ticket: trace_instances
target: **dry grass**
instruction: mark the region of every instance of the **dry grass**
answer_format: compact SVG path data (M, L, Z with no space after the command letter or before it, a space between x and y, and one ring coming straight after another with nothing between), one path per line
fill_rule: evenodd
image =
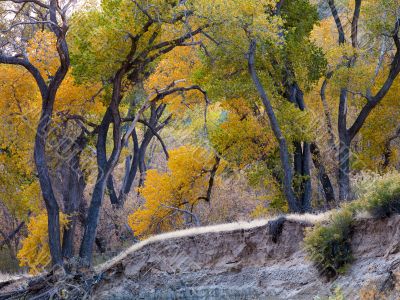
M317 214L309 214L311 213L303 214L290 214L286 216L286 219L289 220L298 222L302 222L314 224L326 221L328 220L332 213L332 211L328 211L323 213Z
M31 277L31 275L27 274L28 273L14 274L9 274L1 273L0 271L0 283L2 282L13 281L17 280Z

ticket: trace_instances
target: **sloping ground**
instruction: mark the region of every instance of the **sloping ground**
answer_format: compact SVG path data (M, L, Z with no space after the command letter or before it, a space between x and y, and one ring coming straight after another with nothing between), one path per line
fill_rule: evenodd
M302 244L305 229L313 224L309 218L289 217L282 224L271 228L267 221L199 228L158 236L136 245L116 258L96 269L102 279L93 292L93 299L311 299L328 297L338 286L347 299L358 299L361 291L383 291L389 294L389 299L400 299L395 282L400 282L400 215L384 220L360 219L356 222L352 242L352 247L355 260L345 275L329 283L320 276L311 262L307 260Z

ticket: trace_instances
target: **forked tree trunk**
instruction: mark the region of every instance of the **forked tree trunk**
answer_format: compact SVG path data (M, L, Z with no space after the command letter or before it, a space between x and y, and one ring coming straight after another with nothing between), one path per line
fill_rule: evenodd
M106 153L106 143L108 131L112 120L110 109L109 111L108 109L99 128L98 133L98 139L96 147L97 153L98 173L86 219L84 233L80 249L80 257L84 260L86 264L90 265L92 260L93 247L96 235L98 220L99 220L100 210L103 200L107 181L111 171L108 165Z

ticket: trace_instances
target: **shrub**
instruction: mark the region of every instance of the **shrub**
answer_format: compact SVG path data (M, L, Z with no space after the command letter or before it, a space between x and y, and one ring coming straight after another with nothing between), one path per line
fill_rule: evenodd
M351 248L351 243L352 227L355 213L359 203L354 203L352 204L348 204L341 209L333 213L327 224L320 223L307 231L304 241L306 251L309 257L315 264L320 273L329 279L334 277L338 274L344 272L348 264L353 260Z
M388 217L396 213L400 213L400 173L390 173L382 176L367 174L359 183L356 189L359 200L344 204L340 209L333 213L329 221L324 223L320 223L307 231L304 241L306 251L310 259L314 262L320 273L326 275L329 279L344 271L353 258L351 248L351 239L353 223L357 212L367 211L373 218L381 218Z
M372 217L378 218L382 218L389 217L393 214L400 213L400 174L391 174L390 176L386 176L380 180L377 181L370 185L370 191L364 196L365 202L365 207L366 211L370 213Z

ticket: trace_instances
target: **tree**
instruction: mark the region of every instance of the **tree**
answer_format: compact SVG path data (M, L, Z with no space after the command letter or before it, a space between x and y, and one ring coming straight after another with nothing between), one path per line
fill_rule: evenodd
M54 104L57 92L68 71L70 64L69 52L66 40L66 34L68 30L67 17L68 3L61 8L56 0L50 0L46 3L40 1L22 0L1 1L10 7L18 6L15 9L15 18L3 18L4 22L7 27L2 32L2 42L0 54L0 63L5 64L22 66L33 76L40 92L42 100L42 105L41 114L36 133L34 152L35 163L43 197L45 203L48 216L49 240L49 244L53 265L62 265L62 258L60 232L59 207L55 197L47 164L46 147L47 136L53 112ZM59 63L58 67L54 73L47 74L47 79L34 64L27 54L26 48L27 48L24 29L26 24L39 28L45 26L56 38L56 45ZM35 11L42 11L45 11L44 18L37 20L35 17ZM8 14L10 10L6 10L3 14ZM28 7L24 4L30 4ZM22 13L26 9L26 13Z
M299 110L304 109L304 101L294 102L291 93L292 87L298 85L294 72L294 66L297 58L301 59L294 47L306 44L309 52L314 51L314 58L318 58L318 49L306 40L316 18L311 18L303 24L297 24L302 20L290 11L293 7L286 7L285 16L291 24L284 28L284 18L279 11L284 8L283 2L278 4L266 1L260 3L249 2L238 5L231 3L229 9L224 4L224 9L218 8L208 8L208 12L219 21L217 29L211 29L212 37L209 47L209 64L217 67L211 68L212 79L208 82L213 85L210 90L226 87L228 81L231 87L223 96L233 98L244 97L257 103L261 102L264 108L260 111L268 117L271 129L279 146L282 174L282 186L289 205L290 210L298 212L310 209L310 192L309 169L310 159L308 142L304 144L306 150L301 149L302 171L297 168L299 177L303 177L304 186L296 191L304 194L298 198L294 190L294 185L291 154L292 142L301 141L297 145L297 149L301 148L301 143L309 138L302 140L300 136L293 136L288 133L306 125L307 118L301 119ZM298 111L294 115L282 109L283 113L278 115L276 106L281 107L285 98L298 107ZM313 63L309 65L310 74L318 76L319 62L316 68L312 70ZM219 86L223 71L225 85ZM308 131L303 129L297 132L303 135ZM295 5L306 5L301 1L297 1ZM226 13L226 9L234 12L230 15ZM310 76L309 81L315 81L315 77ZM286 109L291 109L290 105L284 105ZM271 97L267 97L267 91L271 93ZM294 31L296 27L300 28L298 32ZM260 4L264 10L259 10ZM281 63L284 67L278 68ZM293 37L300 36L298 40ZM299 95L303 93L300 89Z
M350 148L352 142L363 126L369 116L374 109L384 98L392 86L400 71L400 49L399 30L400 20L397 15L398 8L393 4L388 4L378 1L384 9L382 12L382 18L376 24L366 24L364 29L368 31L372 34L379 35L385 41L389 38L393 41L393 45L383 51L378 58L378 64L372 75L372 80L368 79L364 84L362 90L353 89L352 82L348 80L354 72L357 72L357 68L362 68L363 64L370 59L368 52L364 50L359 38L359 28L361 8L363 3L363 0L355 0L353 12L353 17L350 25L351 29L350 42L347 42L344 25L333 0L328 0L332 15L335 21L336 27L338 34L338 42L345 52L334 72L338 73L341 78L341 85L339 98L338 121L339 151L338 160L338 170L339 196L340 200L349 200L350 196ZM365 99L361 109L350 126L348 126L348 94L353 95L359 99ZM394 53L389 62L389 71L384 80L379 87L375 79L381 71L385 53ZM333 73L330 73L327 77L331 77ZM350 43L350 48L345 44ZM367 7L370 3L365 3ZM377 2L372 5L378 5ZM347 51L349 55L345 55Z
M107 111L97 129L97 154L98 176L87 215L84 235L80 249L80 255L87 263L91 263L93 247L99 215L107 182L120 157L122 147L133 132L140 116L149 105L145 102L137 112L127 130L123 134L119 107L124 97L124 88L125 83L135 84L142 81L149 66L165 54L171 51L176 47L189 45L194 37L210 26L208 22L197 18L193 12L183 3L153 3L157 10L141 1L122 1L118 2L105 0L101 4L101 10L94 9L77 16L77 20L86 26L75 26L76 30L73 35L80 37L72 42L75 52L73 56L76 75L83 80L90 78L96 78L110 82L112 92ZM111 123L113 127L113 150L108 158L106 152L107 136ZM155 99L161 99L171 92L186 91L181 88L167 90L166 94L156 91ZM193 29L184 25L191 22L198 23ZM115 22L103 22L108 19ZM126 11L134 11L127 15ZM101 40L104 44L98 45ZM169 30L173 28L180 30ZM100 52L98 46L102 48Z
M144 186L138 190L145 199L144 205L128 217L128 222L136 236L144 237L153 234L180 228L184 225L194 224L194 226L200 226L200 220L193 211L197 204L202 200L209 202L211 199L211 194L214 182L215 176L219 171L220 159L212 154L206 149L190 145L186 145L170 151L170 158L168 161L168 172L160 172L156 170L151 170L147 171L147 178Z

